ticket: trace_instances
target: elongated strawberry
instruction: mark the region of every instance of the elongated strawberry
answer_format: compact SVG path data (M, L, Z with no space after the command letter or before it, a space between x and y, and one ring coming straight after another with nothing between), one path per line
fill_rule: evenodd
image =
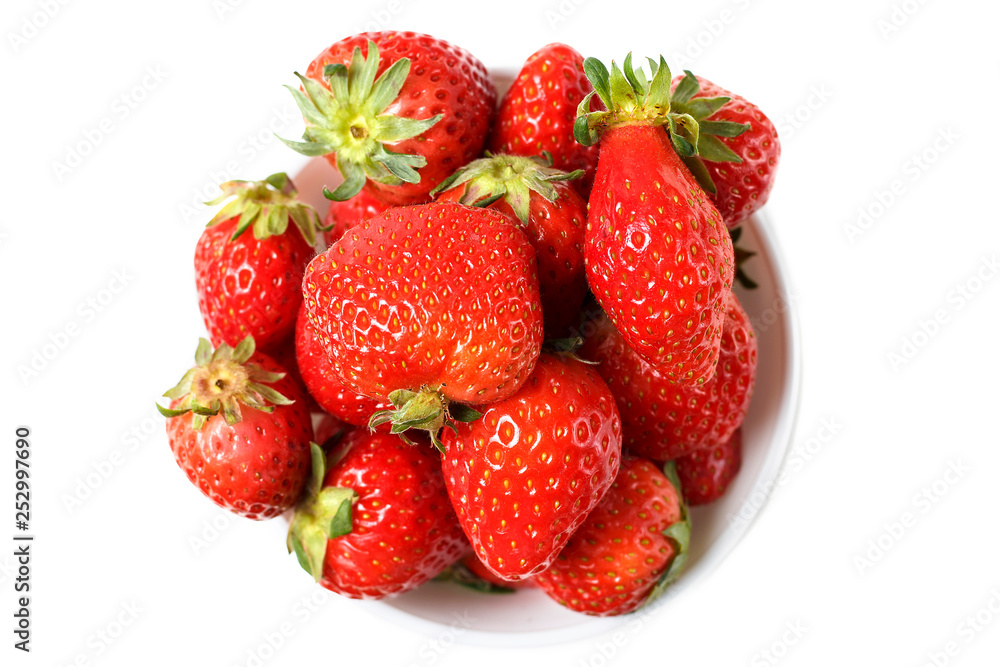
M781 150L777 131L773 123L757 106L711 82L688 71L674 78L671 107L681 113L686 113L698 120L701 128L718 129L717 135L702 135L698 155L683 158L710 196L729 228L734 229L765 204L773 187Z
M528 156L540 156L545 152L552 154L555 168L571 172L583 169L583 177L573 184L584 198L590 195L598 159L598 145L582 145L574 139L574 126L577 106L593 89L584 72L584 57L566 44L554 43L544 47L529 57L501 101L489 143L491 152Z
M430 36L408 32L390 31L358 34L335 43L311 61L305 76L296 73L305 92L290 88L307 124L302 142L285 141L292 149L309 156L324 156L339 169L345 181L327 196L338 201L355 196L365 185L386 204L407 204L425 197L433 187L460 166L478 157L485 143L496 101L496 92L483 64L464 49Z
M355 227L307 267L303 287L310 320L333 365L334 372L357 393L391 401L398 409L390 414L384 412L372 426L391 420L395 427L425 428L435 437L448 416L458 417L448 403L486 404L512 395L529 376L540 351L543 333L535 253L524 233L501 213L449 203L436 203L419 206L394 208Z
M587 292L583 250L587 215L586 203L576 192L571 183L581 172L569 173L555 169L542 158L528 158L510 155L497 155L472 162L459 170L437 187L439 200L486 207L503 213L522 225L536 252L542 308L547 336L551 338L564 337L569 325L574 321Z
M186 373L178 385L164 395L172 400L168 409L156 404L160 412L167 417L167 434L176 461L194 485L219 506L245 517L258 520L272 518L293 507L298 501L309 475L309 443L314 435L303 392L269 356L255 352L254 339L248 335L235 349L224 344L213 351L209 342L201 338L196 355L196 366Z
M630 349L617 329L604 316L595 318L580 353L582 357L598 363L596 370L604 378L615 397L623 423L623 443L626 448L657 461L665 461L686 455L698 449L714 447L725 443L744 420L752 396L757 364L757 344L748 316L732 293L728 299L720 346L720 358L714 376L703 385L677 385Z
M740 469L742 461L742 429L737 429L727 441L710 448L697 450L676 460L676 467L685 500L692 506L709 504L719 499L726 491Z
M378 198L376 193L368 188L363 188L357 195L344 201L331 201L324 221L329 230L323 235L329 246L341 238L346 231L356 226L360 223L377 215L388 209L389 205ZM422 201L416 201L412 204L425 203Z
M609 389L591 367L575 359L543 353L528 381L515 395L487 406L481 419L442 432L445 449L442 465L448 491L461 524L479 559L496 575L512 582L541 572L552 562L571 534L606 493L618 469L621 447L620 421Z
M303 502L297 510L288 533L288 549L296 554L301 566L326 588L349 598L380 599L404 593L431 579L462 556L468 548L446 494L436 453L428 446L410 446L394 435L368 433L359 428L349 433L326 457L318 446L312 445L313 476Z
M686 560L690 536L690 525L673 470L668 468L669 477L649 460L625 454L622 458L621 468L608 493L573 536L549 569L535 578L536 583L551 597L571 610L598 616L611 616L630 612L658 597L678 576Z
M297 200L293 184L283 172L258 182L234 181L222 184L222 195L208 204L215 205L230 199L208 224L197 243L194 260L199 306L213 344L237 345L246 335L253 335L260 349L273 352L290 339L295 327L295 319L302 300L300 286L305 266L315 254L316 227L320 224L318 215L311 207Z
M672 114L669 103L670 71L661 57L649 84L641 70L633 70L630 54L624 62L624 72L613 63L611 75L599 61L588 58L584 65L590 80L609 111L588 112L589 98L581 104L576 130L581 143L601 142L601 151L590 205L586 246L587 276L595 296L630 346L672 381L682 384L702 384L711 377L717 363L723 313L734 275L734 250L720 215L674 151L694 153L698 143L698 124L691 116Z

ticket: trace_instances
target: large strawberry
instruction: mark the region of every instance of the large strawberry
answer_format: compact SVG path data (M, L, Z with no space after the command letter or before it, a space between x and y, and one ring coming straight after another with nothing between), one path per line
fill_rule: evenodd
M355 227L307 266L303 287L310 320L333 365L334 372L357 393L390 401L399 409L390 414L381 414L374 426L391 419L398 428L420 427L436 435L449 413L448 402L483 404L500 400L514 393L529 376L540 351L543 331L535 252L523 231L501 213L452 203L438 203L394 208Z
M582 55L574 49L562 43L553 43L544 47L529 57L501 101L489 143L492 152L529 156L539 156L546 152L552 153L555 167L567 171L583 170L583 177L573 185L586 198L591 190L598 159L598 145L582 145L574 139L574 126L577 106L593 89L584 72Z
M390 206L379 199L375 192L368 188L363 188L357 195L344 201L331 201L325 218L325 223L329 230L323 234L328 245L332 244L341 238L346 231L356 226L360 223L385 211ZM411 202L415 204L424 202Z
M296 73L305 92L290 88L307 124L302 142L284 142L303 155L324 156L339 169L345 181L327 197L338 200L350 199L366 185L385 203L408 204L426 197L433 187L460 166L478 157L485 143L496 101L496 92L483 64L464 49L427 35L390 31L358 34L335 43L311 61L305 76Z
M626 448L657 461L667 461L685 455L697 449L714 447L726 442L743 421L752 395L757 365L757 344L748 316L732 293L728 299L720 347L720 358L714 375L703 385L682 386L673 383L628 347L622 335L605 317L598 316L592 323L580 355L599 364L595 368L605 380L615 396L623 424L623 443Z
M165 394L171 401L169 409L156 405L167 420L168 439L177 462L193 484L219 506L251 519L269 519L296 505L308 478L310 465L309 443L314 435L303 391L271 358L255 352L254 339L248 335L235 349L224 344L213 351L209 342L201 338L196 354L196 366L186 373L178 385Z
M576 317L587 291L583 251L587 213L586 204L570 184L581 172L569 173L555 169L543 158L529 158L511 155L498 155L477 160L462 168L438 186L440 200L487 207L499 211L520 222L535 248L538 263L539 283L547 337L563 337Z
M620 423L612 394L593 368L573 358L543 353L528 381L515 395L487 406L481 419L443 431L445 451L442 464L449 495L476 555L496 575L507 580L518 580L541 572L552 562L571 534L606 493L618 469L621 447Z
M319 217L310 206L297 200L294 186L285 173L276 173L261 182L234 181L221 184L223 194L208 204L217 204L230 200L208 224L197 243L194 260L199 306L213 344L236 345L248 335L253 335L259 348L272 353L290 339L295 327L295 319L302 300L300 286L305 266L313 256Z
M642 70L634 71L629 54L621 71L613 62L611 75L599 61L588 57L584 66L593 85L609 111L588 112L589 97L582 103L576 128L579 141L590 144L600 139L601 149L594 189L591 194L586 247L587 275L594 295L625 338L627 344L674 382L691 385L704 383L712 376L717 361L725 303L734 278L734 252L729 234L717 211L675 151L696 152L699 126L691 116L671 113L669 99L670 71L661 57L648 84Z
M773 187L781 151L777 131L773 123L757 106L703 78L686 71L674 79L670 105L676 112L689 114L698 121L702 129L718 129L717 135L702 135L697 156L684 157L685 161L709 194L729 228L735 228L765 204Z
M697 450L676 460L676 468L685 500L692 506L712 503L724 494L740 469L742 461L742 429L737 429L727 441L710 448Z
M468 548L446 494L436 453L428 446L411 446L392 434L373 434L355 428L326 457L318 446L313 445L313 476L302 505L297 509L288 533L288 551L295 552L302 567L327 589L352 598L379 599L401 594L429 580L464 555Z
M656 598L676 579L687 557L690 534L690 526L674 471L668 467L669 477L650 461L626 454L622 456L621 468L608 493L573 536L549 569L536 577L535 582L551 597L571 610L598 616L609 616L627 613Z

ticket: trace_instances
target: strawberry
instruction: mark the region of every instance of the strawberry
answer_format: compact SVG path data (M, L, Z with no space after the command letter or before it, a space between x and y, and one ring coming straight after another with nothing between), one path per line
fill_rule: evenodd
M324 412L315 426L315 440L319 443L324 451L329 451L331 447L343 437L348 431L353 430L352 426L347 424L333 415Z
M699 143L699 155L684 158L710 196L728 227L734 229L765 204L773 187L781 150L776 128L770 120L757 106L703 78L686 71L674 79L670 106L680 113L686 113L698 120L701 128L719 128L719 140L710 135Z
M459 559L468 548L445 492L437 455L428 447L410 446L394 435L369 433L355 428L326 457L318 446L313 445L313 476L303 502L296 511L288 533L288 552L295 552L301 566L325 588L353 599L379 599L394 596L416 588Z
M258 346L266 352L276 352L293 335L298 309L302 300L300 287L305 266L315 254L314 246L319 216L310 206L297 200L293 184L286 174L278 173L258 182L232 181L221 185L223 194L208 204L213 205L231 199L211 220L197 242L194 260L199 306L213 344L237 345L246 335L253 335Z
M613 397L599 375L589 366L573 358L543 353L523 388L509 398L487 405L481 419L443 431L444 456L442 466L449 495L474 552L487 568L502 579L514 581L540 573L552 562L571 534L606 493L618 469L621 447L621 428Z
M611 75L597 59L585 60L585 70L608 111L587 112L590 95L581 104L576 130L579 142L591 144L600 139L601 149L594 187L590 197L586 247L587 275L592 291L629 346L673 382L681 384L701 384L711 378L717 362L725 303L734 278L734 250L720 215L674 151L683 149L693 154L697 147L698 122L670 111L669 98L670 71L661 57L648 84L642 70L634 71L629 54L621 71L613 62Z
M548 337L564 337L570 324L574 322L587 292L583 249L587 213L586 204L570 184L581 172L569 173L557 170L540 158L528 158L510 155L499 155L475 161L464 167L440 184L436 190L440 201L456 201L466 205L484 206L501 212L522 225L536 252L543 316Z
M709 504L720 498L725 492L741 467L742 440L741 429L737 429L727 441L710 448L697 450L676 460L676 467L684 497L690 506Z
M308 156L325 156L343 174L343 183L327 196L335 200L349 199L367 185L371 193L387 204L408 204L426 197L433 187L459 167L479 156L485 143L496 101L496 91L483 64L467 51L435 37L408 32L390 31L358 34L335 43L312 60L304 77L298 73L304 92L289 87L307 123L303 142L284 141L293 149Z
M254 338L248 335L235 349L224 344L213 351L209 341L201 338L196 354L196 366L185 374L179 384L163 395L171 399L170 408L156 407L167 419L167 434L175 459L192 483L219 506L245 517L258 520L272 518L293 507L299 499L309 475L310 461L309 446L313 433L304 393L269 356L255 352Z
M331 201L324 221L329 230L324 235L327 244L331 245L342 237L346 231L356 226L360 223L385 211L390 206L381 201L374 192L367 188L363 188L357 195L344 201Z
M596 369L605 380L615 397L622 420L624 447L656 461L667 461L685 455L697 449L714 447L726 442L743 421L752 395L757 363L757 344L749 319L734 295L729 295L720 348L720 359L714 376L703 385L687 386L677 385L630 349L617 329L604 317L597 317L588 328L588 335L580 352L584 358L598 362Z
M498 577L489 570L475 555L470 553L463 558L460 562L461 566L465 567L473 576L481 580L494 587L513 589L534 588L535 584L532 578L528 578L517 581L507 581Z
M357 226L307 266L303 286L309 318L337 374L355 392L380 399L388 398L398 410L377 415L372 427L391 420L398 428L422 427L434 437L448 417L474 417L459 404L482 404L500 400L514 393L529 376L540 351L543 333L535 253L525 234L501 213L449 203L394 208ZM449 412L450 401L459 403Z
M347 423L357 426L367 426L372 415L379 411L393 408L390 403L376 400L350 390L336 374L326 353L321 344L317 341L304 304L298 316L295 339L296 355L300 374L309 393L316 401L321 409Z
M537 576L534 580L548 595L571 610L597 616L609 616L627 613L655 599L676 579L687 557L690 534L690 526L673 469L662 472L649 460L625 454L622 458L620 472L605 497L576 532L548 570Z
M539 156L546 152L553 154L555 167L567 171L583 170L583 177L573 184L584 198L588 196L594 179L598 157L598 145L585 146L575 140L573 131L577 106L593 89L584 72L582 55L574 49L562 43L553 43L544 47L529 57L501 101L489 143L491 152L530 156Z

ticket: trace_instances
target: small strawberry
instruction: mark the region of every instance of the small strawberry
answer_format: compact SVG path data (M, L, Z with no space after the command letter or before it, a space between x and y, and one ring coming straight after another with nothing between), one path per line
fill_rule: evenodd
M576 532L548 570L537 576L534 580L548 595L571 610L597 616L609 616L627 613L654 600L676 579L686 560L690 536L690 526L673 469L667 469L667 476L649 460L625 454L622 458L620 472L605 497Z
M539 156L546 152L553 154L555 167L567 171L583 170L584 176L573 184L584 198L590 194L598 159L598 145L585 146L574 139L574 126L578 104L594 89L584 73L582 54L562 43L553 43L544 47L529 57L502 100L489 142L492 153L504 153L525 156Z
M621 71L613 62L611 75L601 62L588 57L584 68L608 111L588 112L590 95L581 103L576 136L581 143L592 144L600 139L601 149L594 189L591 194L586 247L587 275L592 291L629 346L675 383L692 385L705 383L712 375L717 361L725 303L734 278L734 253L729 234L719 214L675 151L695 152L699 128L692 116L671 113L669 99L670 72L662 57L658 65L652 60L653 78L648 84L642 70L634 71L629 54Z
M536 252L542 307L547 335L551 338L564 337L570 324L574 322L587 291L584 263L584 243L587 214L586 203L570 184L581 172L568 173L553 168L541 158L529 158L510 155L498 155L477 160L462 168L438 186L438 200L487 207L505 214L522 225Z
M346 231L356 226L360 223L385 211L390 206L381 201L374 192L367 188L363 188L357 195L344 201L331 201L324 221L329 230L323 234L328 245L332 245L343 236ZM411 203L424 203L420 201Z
M483 64L467 51L435 37L408 32L390 31L358 34L335 43L313 60L304 77L296 72L305 92L289 88L307 123L303 142L284 141L293 149L308 156L325 156L342 174L344 182L327 196L338 201L351 198L365 186L386 204L408 204L426 197L432 188L459 167L479 156L485 143L496 101L496 91Z
M724 494L741 467L742 441L741 429L737 429L727 441L710 448L697 450L676 460L676 467L684 497L690 506L702 505L712 503Z
M288 552L295 552L301 566L323 586L336 593L355 599L380 599L404 593L433 578L465 553L467 546L447 497L436 454L427 446L410 446L394 435L369 433L355 428L326 457L318 446L312 445L313 473L304 501L296 511L288 533Z
M773 187L781 150L776 128L770 120L757 106L703 78L686 71L674 79L670 104L677 112L689 114L697 120L702 130L717 130L715 135L702 134L698 154L683 158L710 196L728 227L734 229L765 204Z
M473 554L468 554L460 561L460 565L467 569L474 577L486 582L489 586L501 588L516 589L532 588L536 586L532 578L528 578L517 581L507 581L498 577L494 574Z
M481 419L443 431L444 456L442 466L449 495L474 552L487 568L502 579L514 581L537 574L549 566L571 534L606 493L618 470L621 448L620 421L610 391L591 366L572 358L543 353L523 388L509 398L487 405Z
M597 317L588 328L590 332L580 352L582 357L597 362L596 370L604 378L616 399L623 426L623 444L627 449L657 461L671 460L702 448L714 447L724 443L743 422L752 395L757 365L757 343L748 317L732 293L728 299L720 347L720 356L715 375L703 385L683 386L673 383L627 346L623 337L605 317Z
M329 451L335 443L339 441L348 431L353 430L352 426L348 424L328 413L323 413L315 427L315 439L324 451Z
M319 224L318 214L308 205L297 200L294 186L285 173L278 173L258 182L234 181L221 184L223 195L207 204L214 205L230 199L208 224L197 243L194 260L199 306L213 344L236 345L248 335L253 335L259 348L274 353L291 337L302 298L300 289L304 268L315 254L316 229Z
M480 404L501 400L515 392L530 374L540 351L543 331L535 252L524 233L501 213L449 203L394 208L355 227L307 267L303 288L310 321L337 374L355 392L380 399L389 398L398 410L377 415L372 427L391 420L398 432L408 427L428 429L434 439L449 415L448 402ZM468 418L472 415L454 405L450 416Z
M171 399L169 410L157 404L159 410L167 419L167 434L175 459L192 483L218 505L247 518L260 520L274 517L293 507L299 498L309 475L309 446L313 433L304 393L270 357L255 351L254 339L249 335L234 349L224 343L213 351L209 342L201 338L196 354L197 365L186 373L178 385L163 395Z

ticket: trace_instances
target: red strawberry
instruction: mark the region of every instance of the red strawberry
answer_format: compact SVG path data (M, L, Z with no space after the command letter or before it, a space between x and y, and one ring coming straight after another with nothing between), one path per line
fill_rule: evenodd
M437 456L428 446L410 446L394 435L369 433L357 428L331 451L328 461L318 446L313 446L313 477L305 500L296 512L288 534L288 549L295 552L302 567L327 589L351 598L380 599L404 593L431 579L462 556L468 548L446 495Z
M609 616L627 613L658 597L679 573L687 556L690 532L687 514L677 490L676 478L670 479L650 461L625 454L622 459L620 472L604 498L573 536L549 569L535 578L536 583L551 597L571 610L598 616Z
M438 199L482 206L496 210L521 223L536 252L543 314L548 337L564 337L568 328L575 320L587 291L583 249L587 214L586 203L573 189L570 178L579 177L579 172L571 174L552 168L541 159L501 155L475 161L459 170L440 185Z
M354 426L367 426L372 415L379 411L393 408L390 403L376 400L350 390L336 374L325 350L315 338L304 304L298 316L295 340L296 354L301 375L309 394L316 400L321 409Z
M390 206L381 201L374 192L367 188L363 188L357 195L345 201L331 201L325 220L325 224L329 229L324 235L327 244L331 245L342 237L346 231L356 226L360 223L385 211Z
M522 231L500 213L448 203L395 208L359 225L308 265L303 285L309 317L332 363L334 372L352 389L367 396L390 399L398 409L393 415L381 415L375 426L391 418L395 424L424 428L435 435L448 416L447 402L482 404L500 400L514 393L528 377L540 351L543 329L534 250Z
M325 451L329 451L332 447L334 443L339 441L348 431L353 430L352 426L347 424L341 420L328 413L323 413L315 427L315 439Z
M201 338L196 355L197 365L186 373L179 384L164 395L171 400L170 409L156 405L167 420L168 438L177 463L195 485L216 504L237 514L256 520L272 518L291 508L298 501L309 475L309 444L313 433L304 393L272 359L261 353L254 354L254 339L249 335L234 349L224 344L214 351L207 340Z
M325 155L339 170L345 180L329 197L340 201L356 195L367 182L372 193L388 204L408 204L426 197L432 188L459 167L479 156L485 143L496 101L496 92L483 64L464 49L427 35L394 31L357 34L333 44L311 62L304 77L297 73L305 92L290 89L307 123L303 142L284 142L298 152L311 156Z
M669 70L662 58L650 83L632 68L630 55L624 63L624 73L613 63L611 76L600 62L589 58L585 65L594 87L610 111L580 115L577 138L588 144L600 138L601 152L594 187L591 195L586 246L587 275L593 293L630 346L671 381L691 386L710 380L717 363L724 307L734 278L734 250L722 219L670 144L695 150L686 137L696 133L697 123L688 117L678 117L669 113ZM668 134L661 129L664 124L676 131Z
M757 106L701 77L687 73L674 79L671 106L676 112L689 114L697 120L702 128L719 128L719 140L712 135L705 135L699 143L699 154L685 159L708 192L729 228L735 228L765 204L773 187L781 150L776 128ZM736 132L741 125L746 131Z
M481 580L494 587L514 589L532 588L536 586L532 578L523 579L518 581L507 581L498 577L494 574L473 554L467 554L460 562L473 576Z
M593 89L584 72L582 54L564 44L553 42L530 56L502 100L489 144L491 152L540 157L546 151L553 155L555 167L567 171L584 170L584 176L574 184L582 196L588 197L592 185L598 159L598 145L584 146L575 140L573 131L578 105Z
M194 259L199 306L213 344L237 345L246 335L253 335L258 346L264 351L275 352L290 339L295 327L295 319L302 300L300 287L305 266L314 255L315 231L320 219L311 207L295 199L296 192L286 174L280 173L258 182L234 181L222 184L223 195L208 204L217 204L233 197L208 224L198 241Z
M617 472L621 448L620 420L607 386L590 366L575 359L543 353L528 381L514 396L488 405L482 418L443 432L445 452L442 465L449 495L476 555L496 575L509 581L532 576L548 567L566 541L606 492Z
M714 447L726 442L743 421L751 398L757 366L757 344L748 316L731 293L723 325L719 363L714 376L702 386L682 386L674 384L664 374L657 371L627 346L622 336L605 317L594 319L580 355L597 363L596 370L604 378L615 397L622 420L624 447L658 462L673 459L701 448Z
M676 466L684 497L690 506L709 504L723 495L739 471L742 460L741 454L742 442L741 429L737 429L727 441L710 448L697 450L676 460Z

